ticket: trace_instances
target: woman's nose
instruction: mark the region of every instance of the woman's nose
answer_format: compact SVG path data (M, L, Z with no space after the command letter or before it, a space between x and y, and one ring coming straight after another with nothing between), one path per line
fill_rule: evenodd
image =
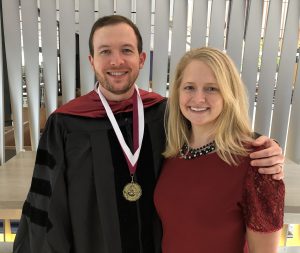
M196 102L205 102L206 98L205 92L204 91L199 89L200 90L197 90L195 94L194 99L198 101Z

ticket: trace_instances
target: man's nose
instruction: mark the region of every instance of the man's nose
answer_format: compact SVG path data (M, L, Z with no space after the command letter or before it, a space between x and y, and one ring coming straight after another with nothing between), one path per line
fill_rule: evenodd
M111 59L111 65L115 66L119 66L123 64L124 62L124 60L122 56L119 52L116 52L112 54Z

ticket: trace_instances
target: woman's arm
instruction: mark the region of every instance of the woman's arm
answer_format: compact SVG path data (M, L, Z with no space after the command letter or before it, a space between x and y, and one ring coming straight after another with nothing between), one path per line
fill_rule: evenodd
M273 232L266 233L262 232L257 232L247 228L246 236L248 245L249 253L278 253L280 235L281 233L281 229L277 231Z
M243 205L244 217L247 229L246 232L246 237L249 250L249 253L274 253L278 252L278 249L281 230L283 226L284 208L284 204L285 188L283 180L273 180L270 175L263 175L258 173L256 168L251 167L247 170L247 174L244 183L245 189L243 197Z

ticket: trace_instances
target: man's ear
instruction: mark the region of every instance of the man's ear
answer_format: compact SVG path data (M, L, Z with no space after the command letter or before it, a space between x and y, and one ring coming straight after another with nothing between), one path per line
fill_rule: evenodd
M94 60L91 54L90 56L89 54L88 59L89 57L89 61L92 67L94 67Z
M140 53L139 58L140 63L139 64L139 68L142 69L143 68L146 57L146 53L145 52L141 52L143 53Z

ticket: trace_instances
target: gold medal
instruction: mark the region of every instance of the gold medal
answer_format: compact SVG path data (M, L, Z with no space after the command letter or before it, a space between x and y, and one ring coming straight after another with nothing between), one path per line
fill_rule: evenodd
M133 181L133 177L132 180L130 183L126 184L124 188L123 189L123 195L126 200L131 201L136 201L140 198L142 194L142 190L140 185L137 183Z

